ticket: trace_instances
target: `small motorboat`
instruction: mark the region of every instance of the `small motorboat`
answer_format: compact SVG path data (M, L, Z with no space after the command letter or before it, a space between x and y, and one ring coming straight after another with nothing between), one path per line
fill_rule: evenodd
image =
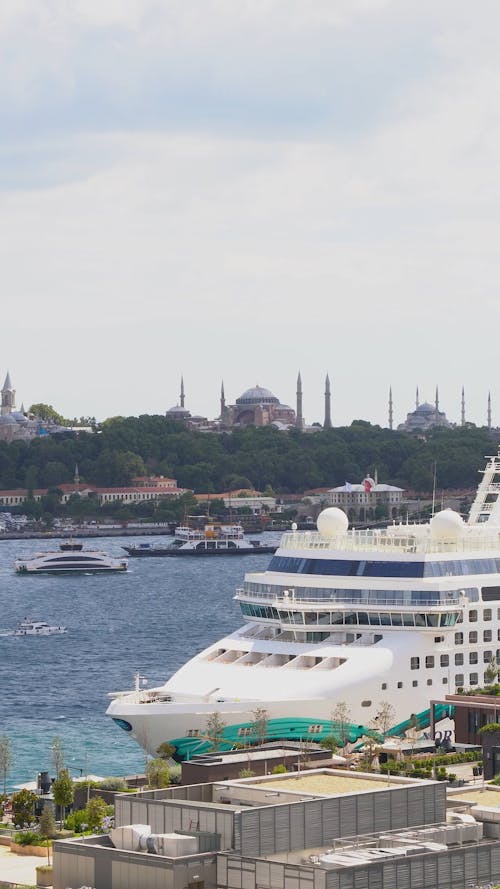
M44 636L67 633L66 627L62 626L51 626L47 623L43 621L39 621L29 617L25 617L11 633L14 636Z

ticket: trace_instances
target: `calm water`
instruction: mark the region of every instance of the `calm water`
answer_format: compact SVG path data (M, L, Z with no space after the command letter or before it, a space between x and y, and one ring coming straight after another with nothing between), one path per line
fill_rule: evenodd
M0 636L0 733L9 737L15 762L9 778L9 787L34 779L39 770L53 771L50 752L53 737L61 737L67 763L76 777L88 761L88 773L106 776L142 772L145 760L140 748L105 715L108 691L132 688L134 672L139 670L152 686L164 681L186 660L214 640L241 625L241 615L232 597L247 570L265 570L270 556L200 559L131 558L127 574L72 576L17 576L12 565L16 556L57 547L58 542L32 541L0 541L0 632L13 629L25 615L69 628L67 634L42 638ZM113 555L124 555L120 538L100 538L98 546Z

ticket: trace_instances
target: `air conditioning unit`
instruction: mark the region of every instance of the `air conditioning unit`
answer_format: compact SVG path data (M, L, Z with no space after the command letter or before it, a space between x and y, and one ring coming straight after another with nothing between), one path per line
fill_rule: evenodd
M141 847L141 841L152 833L149 825L136 824L112 828L110 835L111 840L115 848L127 851L140 851Z
M198 853L199 849L199 841L197 837L173 833L166 834L150 834L141 838L140 843L140 850L165 856L171 858L175 858Z

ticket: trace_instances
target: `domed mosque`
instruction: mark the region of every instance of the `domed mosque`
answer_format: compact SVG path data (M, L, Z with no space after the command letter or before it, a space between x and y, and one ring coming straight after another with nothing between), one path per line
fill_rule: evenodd
M221 410L221 419L223 424L229 426L257 426L274 425L280 428L288 428L296 425L296 411L288 405L284 404L268 389L257 384L253 387L246 390L237 398L234 405L224 406L224 411Z
M398 426L398 430L412 432L424 432L436 426L445 427L450 427L453 425L447 418L445 413L439 409L439 399L438 388L436 387L435 405L426 402L420 403L419 400L418 387L416 393L416 401L415 410L407 414L406 421Z

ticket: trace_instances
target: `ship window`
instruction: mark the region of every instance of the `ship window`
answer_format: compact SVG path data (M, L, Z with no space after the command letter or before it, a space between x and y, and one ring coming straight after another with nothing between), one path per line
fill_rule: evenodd
M482 597L483 601L496 601L500 600L500 586L491 586L489 587L482 587Z
M399 681L397 684L397 688L399 689L403 688L403 682Z
M483 641L486 642L491 642L492 640L492 631L493 630L489 629L483 631Z
M370 700L365 700L361 702L361 706L367 708L365 707L369 707L372 705L372 701Z
M425 663L426 668L433 668L434 666L434 656L426 656Z
M410 660L410 665L412 670L416 670L419 669L420 665L420 658L418 657L412 657Z
M432 685L432 679L428 678L427 681L427 685L430 686Z
M483 610L483 619L484 621L488 621L492 620L492 610L493 609L489 608Z
M478 640L477 631L473 631L469 632L469 643L477 643Z
M413 687L417 687L418 685L418 681L413 679L412 684Z
M483 653L483 662L488 663L492 662L492 656L493 654L491 650L485 650Z
M472 664L477 664L478 662L478 653L476 652L470 652L469 655L469 663Z
M464 657L463 653L458 653L456 654L455 655L455 665L460 666L464 664Z
M470 610L469 613L469 621L472 622L476 622L478 618L478 614L477 610Z
M498 608L497 611L497 620L500 620L500 608Z
M463 634L462 632L459 632L455 633L455 645L462 645L464 640L463 638Z
M440 656L440 663L441 667L445 667L449 666L449 654L445 654Z
M456 674L455 677L455 685L458 687L463 687L464 683L464 674Z
M478 674L476 673L470 673L469 676L469 684L472 685L477 685L478 683Z
M392 621L392 625L395 626L401 626L403 625L402 620L402 614L400 613L392 613L391 615Z
M381 688L381 690L386 690L387 688L387 683L382 683Z

